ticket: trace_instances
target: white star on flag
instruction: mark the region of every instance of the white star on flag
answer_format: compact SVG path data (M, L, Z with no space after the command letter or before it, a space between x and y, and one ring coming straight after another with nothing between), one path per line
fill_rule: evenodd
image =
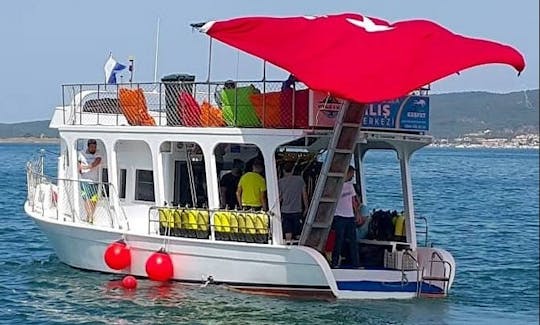
M365 16L363 16L363 21L351 18L346 18L347 21L352 24L356 26L360 27L364 29L368 32L374 32L385 31L390 30L395 28L393 27L392 27L384 25L378 25L373 22L369 17Z

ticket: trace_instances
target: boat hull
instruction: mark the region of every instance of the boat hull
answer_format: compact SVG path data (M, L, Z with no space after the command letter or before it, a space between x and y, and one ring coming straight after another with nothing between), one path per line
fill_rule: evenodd
M332 270L322 255L309 247L243 243L145 235L128 232L124 233L113 229L77 223L61 221L34 213L25 205L26 212L46 235L61 262L76 268L108 273L125 274L146 277L146 260L157 250L164 249L170 254L174 269L173 280L191 283L211 283L224 285L232 289L250 293L271 295L314 298L369 299L400 299L416 297L414 272L409 273L410 282L406 285L399 285L403 274L399 271L361 270ZM120 239L124 239L130 248L132 259L130 267L119 271L109 268L104 261L103 255L108 245Z

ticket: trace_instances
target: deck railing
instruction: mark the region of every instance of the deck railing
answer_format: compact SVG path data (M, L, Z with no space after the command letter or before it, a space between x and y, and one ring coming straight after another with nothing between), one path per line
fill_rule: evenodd
M90 183L82 180L56 178L44 175L42 171L43 160L39 159L27 162L27 201L31 211L36 212L44 216L48 216L57 220L88 223L106 227L129 230L129 224L125 212L121 206L113 203L113 199L118 197L116 190L112 184L101 182Z
M178 126L201 127L253 127L276 128L308 128L308 112L309 90L299 82L292 88L283 86L282 81L243 81L229 82L179 82L133 83L108 85L100 84L71 84L62 86L63 105L63 123L74 125L105 125Z

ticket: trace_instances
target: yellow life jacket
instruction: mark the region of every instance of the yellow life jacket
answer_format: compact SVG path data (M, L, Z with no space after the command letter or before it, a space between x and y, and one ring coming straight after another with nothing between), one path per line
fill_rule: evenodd
M173 209L165 208L163 208L158 210L159 216L159 221L161 226L166 228L170 228L174 227Z
M215 213L214 214L213 223L215 231L218 232L223 232L222 219L222 217L221 212L217 212Z
M255 220L255 214L253 213L246 213L245 215L244 213L245 221L245 233L250 234L255 234L256 232L254 218Z
M405 226L405 217L401 214L399 214L395 219L395 225L394 232L394 236L404 236L406 235Z
M173 212L174 222L174 226L175 228L180 229L182 228L182 221L181 217L182 211L178 209L174 209Z
M229 219L230 231L233 233L238 233L239 231L239 227L238 214L234 213L235 212L230 212L229 215Z
M188 215L188 220L187 229L197 230L197 220L198 212L197 210L189 209L191 210L186 210Z
M238 224L238 232L241 233L246 233L246 218L244 214L242 213L240 213L236 215Z
M266 213L257 213L255 216L255 224L256 232L259 234L268 234L269 230L268 232L269 226L268 228L269 223L268 216Z
M188 210L181 210L180 214L181 219L181 223L182 229L190 229L189 222L190 222L189 217L189 215Z
M199 210L197 214L197 229L200 231L208 231L209 227L209 215L208 211L203 210Z
M216 212L214 216L214 220L215 230L219 232L229 232L231 231L230 224L230 212L220 211Z

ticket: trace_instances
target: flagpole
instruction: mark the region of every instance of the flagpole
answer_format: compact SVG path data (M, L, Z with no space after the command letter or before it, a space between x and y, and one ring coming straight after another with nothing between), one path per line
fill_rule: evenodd
M157 20L156 40L155 57L154 79L154 83L157 83L158 62L159 43L160 22L160 17L158 17Z
M105 90L107 90L107 76L105 72L104 78ZM107 60L107 62L109 58L112 57L112 51L110 51L109 54L109 56Z
M130 86L133 81L134 69L134 56L130 55L128 58L129 64L129 68L130 76L129 80Z

